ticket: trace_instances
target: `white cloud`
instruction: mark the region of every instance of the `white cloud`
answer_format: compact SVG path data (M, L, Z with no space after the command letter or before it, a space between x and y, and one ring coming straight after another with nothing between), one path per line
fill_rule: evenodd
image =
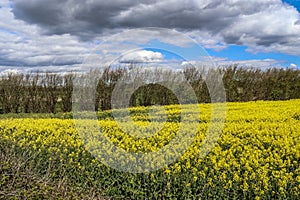
M89 48L86 44L79 41L76 37L69 34L59 35L41 35L41 29L37 26L28 24L23 21L15 19L8 2L2 0L0 4L0 62L2 71L13 69L17 69L19 71L26 71L30 69L34 71L41 70L50 70L59 71L63 65L67 66L68 64L70 70L72 70L72 65L79 64L81 63L85 56L89 54Z
M87 1L85 5L73 0L69 1L47 0L43 1L33 0L24 1L20 0L0 0L0 59L1 69L26 68L32 70L36 69L63 70L77 70L84 69L101 64L107 65L116 58L115 54L120 54L139 47L139 44L145 44L159 37L161 42L183 47L189 46L190 42L189 37L184 37L163 29L129 31L127 35L123 33L120 37L115 37L113 42L102 44L102 55L97 55L93 48L97 48L95 41L104 41L110 38L112 33L116 33L125 30L147 26L175 29L181 31L192 38L204 47L220 51L231 44L246 45L249 52L278 52L300 56L300 16L295 8L283 3L279 0L207 0L203 1L189 0L178 1L174 0L154 1L143 0L139 1L120 0L112 1ZM148 54L142 55L128 55L131 59L123 58L125 62L129 61L144 62L159 62L164 59L157 55ZM259 66L266 65L276 65L278 61L272 60L259 60L245 61L241 60L236 62L247 65L251 64ZM215 60L218 64L231 63L227 60ZM122 43L128 40L132 43ZM84 59L88 58L88 62Z
M20 73L20 71L16 69L7 69L1 72L0 73L1 76L11 74L16 74Z
M222 34L227 42L228 43L232 42L235 43L246 45L249 47L248 51L255 52L262 52L260 51L269 52L278 52L296 55L300 55L300 51L298 47L300 44L300 26L295 23L300 19L298 11L293 7L282 4L275 1L265 9L250 15L240 15L235 21L235 22L225 29Z
M146 0L136 1L123 0L121 1L88 1L83 5L76 1L68 1L46 0L42 2L35 0L13 0L14 6L13 11L16 17L35 25L42 27L43 33L54 34L66 34L70 33L78 36L85 40L93 39L100 35L106 35L115 31L131 28L152 27L158 27L176 29L194 37L202 45L207 48L212 48L216 50L222 50L229 44L239 44L249 46L249 51L274 51L297 55L300 55L300 51L298 47L300 44L300 27L299 23L300 18L299 14L295 8L284 3L280 0L253 0L249 1L241 0L207 0L203 1L191 0L175 1L177 0L151 1ZM164 42L185 45L185 41L170 37L166 37ZM150 37L144 34L143 37L136 37L136 41L145 41ZM162 32L159 34L166 34Z
M206 66L212 67L223 66L230 66L237 65L243 67L252 67L261 68L276 67L280 66L280 61L272 59L260 59L240 60L228 60L227 58L215 57L208 57L206 58L205 58L201 61L197 60L191 61L186 61L182 62L182 66L193 66L197 67Z
M250 60L244 60L226 61L220 61L219 60L218 65L222 65L222 66L226 65L230 65L237 64L238 66L249 67L261 68L276 67L280 66L280 61L272 59L254 59Z
M137 51L131 52L122 56L119 61L121 63L154 63L161 62L165 59L164 58L163 54L159 52L155 52L147 50L139 50L141 51Z

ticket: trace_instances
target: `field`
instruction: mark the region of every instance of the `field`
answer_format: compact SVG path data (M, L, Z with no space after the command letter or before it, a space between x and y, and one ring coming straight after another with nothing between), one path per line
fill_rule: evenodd
M0 122L0 199L177 199L299 199L300 195L300 100L290 100L288 101L262 101L242 103L226 103L226 114L224 126L220 137L215 138L217 142L205 157L201 152L205 136L211 124L217 122L211 122L212 104L184 105L183 109L190 113L191 121L190 126L186 126L182 129L182 133L188 133L196 128L195 136L186 152L182 155L176 151L168 156L179 156L173 163L158 170L148 171L141 173L122 172L107 166L98 160L105 159L99 149L92 147L103 143L96 142L97 134L103 134L111 143L129 152L148 153L157 151L172 141L178 134L181 121L179 105L164 106L166 115L165 122L160 120L163 114L159 111L155 112L149 117L148 113L149 107L137 107L130 110L131 116L136 126L142 127L139 129L124 125L125 129L137 135L141 133L153 132L148 138L136 138L121 130L114 119L111 111L101 112L97 114L102 132L97 133L94 128L92 119L82 119L74 120L71 113L48 115L39 114L7 115L2 115ZM120 157L125 163L116 163L121 167L126 167L126 159L113 150L105 154L115 158ZM151 168L151 163L149 159L143 166ZM195 115L195 105L200 111L200 116ZM82 124L79 128L74 122ZM180 149L180 144L174 145ZM99 155L98 159L94 155Z

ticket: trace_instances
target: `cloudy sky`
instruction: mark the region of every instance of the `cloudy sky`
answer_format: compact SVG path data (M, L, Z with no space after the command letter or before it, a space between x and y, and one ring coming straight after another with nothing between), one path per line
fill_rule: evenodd
M9 71L77 71L85 70L94 63L105 65L116 62L121 63L173 63L181 64L189 61L194 64L206 62L212 62L218 65L225 65L235 63L245 66L264 67L300 67L300 1L296 0L191 0L116 0L112 1L102 0L88 0L84 1L76 0L0 0L0 72Z

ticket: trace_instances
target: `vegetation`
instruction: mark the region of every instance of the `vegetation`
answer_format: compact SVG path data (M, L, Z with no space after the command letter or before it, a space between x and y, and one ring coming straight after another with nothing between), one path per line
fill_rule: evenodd
M176 162L157 171L142 173L127 173L118 171L106 166L95 158L86 148L72 119L38 118L0 119L0 199L62 199L67 198L72 199L103 198L103 196L115 199L299 199L300 195L300 100L290 100L288 101L263 101L239 103L226 103L227 112L225 125L222 133L216 145L206 157L201 157L199 152L208 128L211 124L211 104L199 104L200 114L197 133L190 147ZM103 130L103 134L114 144L129 151L138 152L153 152L171 141L177 133L177 128L180 123L180 111L177 105L165 106L167 119L165 123L154 120L161 118L161 112L154 112L150 123L148 112L148 107L131 108L131 116L135 123L145 127L151 123L157 124L162 129L150 137L137 139L121 131L111 116L111 111L98 112L99 124ZM195 109L191 104L182 106L194 117ZM92 135L93 130L88 130L85 136ZM91 120L85 119L84 124L88 124ZM189 126L183 129L189 132ZM122 109L116 111L122 112Z
M211 122L212 104L191 104L190 95L182 93L184 105L179 106L179 100L173 91L164 86L163 80L154 81L137 88L129 100L131 117L136 126L125 123L122 129L115 120L115 114L123 116L125 112L120 103L120 109L112 110L112 97L114 89L122 78L130 73L130 69L124 68L113 69L108 67L102 71L92 71L86 74L71 73L67 74L39 73L21 74L5 74L0 79L0 199L103 199L107 198L120 199L269 199L299 199L300 193L300 136L300 100L289 100L300 98L300 69L273 69L241 68L234 66L212 69L223 74L223 81L226 93L227 108L225 124L218 142L205 158L200 152L209 127L215 122ZM187 134L193 131L196 123L196 135L188 149L182 156L177 149L165 157L180 157L173 163L157 171L141 173L125 173L109 167L100 162L102 154L95 147L104 144L96 138L101 134L112 144L128 152L153 153L168 144L179 134L179 128L182 122L182 108L188 113L190 125L184 126L182 131ZM87 78L91 75L97 78L92 99L93 108L97 111L98 124L103 132L98 133L98 127L93 127L93 117L87 112L80 113L81 119L73 120L73 103L74 80L79 77ZM208 69L190 67L181 72L173 72L168 78L183 75L194 90L198 103L211 103L210 95L205 78ZM160 110L152 111L150 105L164 105L165 113ZM127 132L138 134L144 133L152 136L144 138L137 138ZM117 155L106 147L105 154L117 158L123 155ZM74 122L82 122L83 126L77 127ZM200 117L196 111L195 106L200 108ZM89 105L83 102L80 110ZM123 163L117 163L121 166L126 166L126 158ZM145 164L152 165L152 160L148 160ZM157 70L157 77L162 74ZM279 100L277 101L262 101L260 100ZM129 156L127 160L135 159Z
M47 113L70 112L72 108L73 79L80 75L73 73L64 75L49 73L32 73L30 74L8 74L0 78L0 113ZM226 92L226 97L228 102L242 102L256 100L284 100L300 98L300 70L294 69L268 69L264 70L256 68L240 68L236 66L231 66L218 69L223 75L223 81ZM111 98L114 87L123 75L130 72L126 68L120 69L107 68L102 71L93 71L89 74L96 74L98 78L94 102L96 111L107 110L111 109ZM178 100L171 91L164 87L158 81L141 87L137 89L130 100L131 106L168 105L178 103ZM205 68L199 68L189 67L182 72L194 90L199 103L206 103L210 102L210 95L204 78L205 72Z

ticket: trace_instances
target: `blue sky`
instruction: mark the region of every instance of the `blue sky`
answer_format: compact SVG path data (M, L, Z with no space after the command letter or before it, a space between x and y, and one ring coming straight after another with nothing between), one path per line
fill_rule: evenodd
M266 53L262 52L256 53L257 54L247 52L247 46L245 46L233 45L223 51L217 52L213 50L209 49L207 50L209 54L218 57L224 57L229 59L227 60L242 60L263 59L271 59L278 60L278 64L285 67L289 67L293 63L300 67L300 57L295 55L291 55L278 52L272 52ZM300 12L300 1L298 0L284 0L282 1L294 7Z
M144 63L169 63L171 67L175 62L179 65L183 60L190 61L196 64L211 63L218 65L226 65L237 64L241 66L266 67L300 67L300 1L296 0L247 0L207 0L203 1L191 0L176 1L172 0L154 0L150 3L146 0L137 1L127 0L106 1L102 0L89 1L82 5L79 1L39 0L0 0L0 73L8 71L83 71L92 66L106 66L119 59L125 64L135 62Z
M221 51L215 51L211 49L207 49L208 53L212 56L224 58L227 58L228 60L235 61L238 63L242 60L255 60L253 59L261 60L272 59L278 61L274 63L275 66L279 66L288 67L292 64L297 64L295 65L300 66L300 57L298 56L292 55L276 52L271 52L267 53L261 52L255 53L247 52L247 47L245 46L232 45L225 49Z
M283 53L277 52L247 52L248 47L241 45L231 45L221 51L217 51L213 49L205 48L201 49L201 44L200 47L196 44L188 47L183 47L167 44L156 40L152 41L146 45L141 45L142 50L143 49L162 53L166 59L171 60L177 59L178 60L193 61L199 59L205 54L210 57L217 64L230 63L234 63L243 65L247 60L259 60L266 61L267 66L269 64L275 67L290 67L292 63L300 67L300 57L295 55L291 55ZM179 52L179 55L174 52ZM168 48L168 51L164 50Z
M243 45L229 45L228 47L220 51L209 48L204 49L207 53L207 54L213 58L220 58L215 60L216 63L221 60L221 63L227 63L227 61L239 64L240 63L244 64L248 60L256 60L269 61L265 63L270 63L271 66L288 67L294 64L300 69L300 57L296 55L293 55L285 53L280 53L279 51L263 52L264 51L256 52L249 52L247 46ZM174 59L182 60L183 58L186 60L196 60L199 55L199 48L196 44L188 48L182 48L178 46L168 44L160 42L156 40L148 44L158 47L154 51L160 52L165 55L166 59ZM300 12L300 0L283 0L283 2L288 4L296 8ZM170 53L159 49L166 49L164 48L173 49L175 51L179 51L183 54L177 57L173 52L170 56Z
M300 1L298 0L284 0L282 1L293 6L300 12Z

